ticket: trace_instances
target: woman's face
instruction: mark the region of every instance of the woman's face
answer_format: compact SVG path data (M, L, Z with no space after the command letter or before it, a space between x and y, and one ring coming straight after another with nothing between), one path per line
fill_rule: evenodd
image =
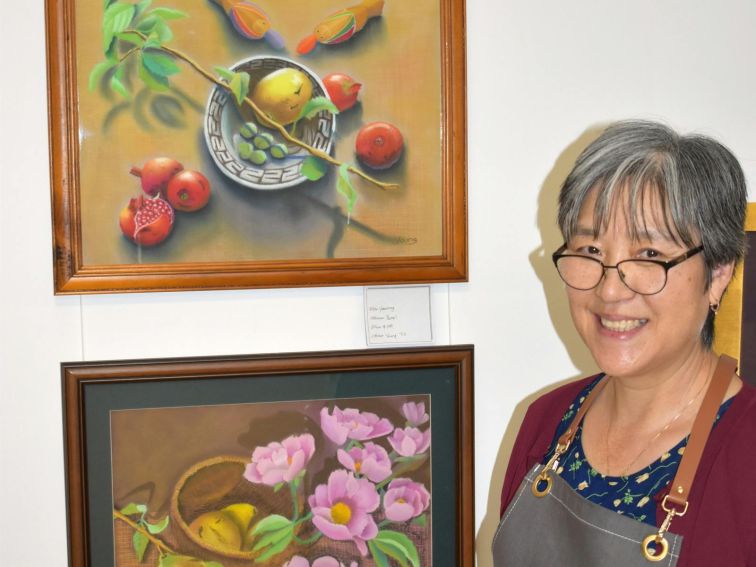
M656 295L641 295L628 288L621 280L616 269L609 269L597 287L584 291L566 287L573 320L578 331L602 370L612 376L652 376L658 373L671 373L681 368L691 356L703 352L700 335L711 303L718 302L730 278L732 266L715 269L711 286L706 290L703 254L697 254L669 270L665 287ZM649 200L643 211L649 234L639 240L632 239L623 210L614 211L605 231L593 238L593 214L595 195L594 190L580 211L577 234L568 244L568 251L597 258L607 265L614 265L625 259L648 259L671 260L686 252L686 248L665 235L663 228L654 220L661 218L659 204Z

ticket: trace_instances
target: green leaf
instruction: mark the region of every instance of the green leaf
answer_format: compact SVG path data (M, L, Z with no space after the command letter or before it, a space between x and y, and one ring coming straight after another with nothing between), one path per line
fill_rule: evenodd
M215 561L204 561L202 564L203 567L222 567L224 566L220 563Z
M350 165L346 164L340 165L338 170L339 174L337 182L337 191L347 199L347 216L349 217L352 211L357 198L357 194L351 182L348 169Z
M297 117L297 121L304 118L311 118L321 111L326 110L335 115L339 113L339 111L335 105L326 97L314 97L305 104Z
M142 61L139 66L138 71L138 75L149 89L156 92L163 92L169 90L170 84L166 77L156 75L147 68Z
M150 11L148 15L151 16L156 16L162 18L166 20L172 20L184 18L188 17L188 14L179 10L168 8L163 7L159 7Z
M140 17L148 7L152 4L152 0L142 0L136 4L136 8L135 17L136 18Z
M288 531L287 536L279 541L278 543L272 546L262 554L255 559L255 562L262 562L266 561L273 556L285 550L291 542L293 538L293 528Z
M291 525L293 523L288 519L280 515L273 514L268 516L256 523L252 531L253 536L262 533L278 530Z
M421 527L425 527L427 524L427 516L426 514L422 514L411 521L411 525L416 525Z
M328 164L320 158L313 156L309 156L304 159L301 170L301 174L309 180L312 181L316 181L324 176L328 169Z
M173 38L173 34L166 21L162 18L155 15L148 15L137 25L137 29L141 32L157 40L158 44L168 42Z
M285 484L285 482L278 482L274 487L274 493L276 493L282 489L282 488Z
M169 523L169 516L166 516L165 518L156 524L152 524L145 521L144 524L147 528L150 533L154 535L158 534L165 530Z
M253 551L258 551L270 546L275 546L282 540L287 538L292 539L294 526L289 526L268 533L259 540L253 548Z
M400 562L404 566L407 560L411 563L413 567L420 567L419 555L416 548L408 536L399 532L388 530L383 530L378 532L377 536L372 540L384 553Z
M109 70L117 65L118 61L115 59L107 59L95 65L90 74L88 84L89 91L94 91L104 74Z
M373 540L367 541L370 552L377 567L390 567L390 564L386 555L374 542Z
M116 37L121 40L135 45L140 47L146 42L140 35L135 32L121 32L117 34L116 33Z
M121 513L125 515L132 515L143 512L139 509L141 505L138 505L134 503L130 503L120 510Z
M133 548L135 552L138 562L142 562L144 557L145 552L149 543L149 540L147 536L141 532L135 531L133 534L132 540Z
M116 2L107 7L103 16L103 49L106 53L110 48L116 34L126 30L133 19L135 12L135 6L131 4L127 4L120 2Z
M176 63L171 55L156 49L149 49L147 48L143 50L142 59L143 64L155 75L164 77L168 77L181 71Z
M229 87L234 95L239 105L241 105L248 93L250 77L248 73L244 72L239 73L234 73L232 78L229 83Z
M215 66L214 69L217 74L223 79L228 82L232 80L235 74L235 73L223 67L219 66Z
M128 100L131 99L131 95L126 87L123 82L123 67L118 67L116 71L113 75L110 80L110 87L124 98Z
M173 33L168 24L163 20L159 19L155 25L152 33L157 36L159 40L163 43L170 41L173 37Z
M161 557L158 564L158 567L185 567L190 566L203 567L208 566L206 567L214 566L213 564L220 565L215 562L206 562L192 557L174 554L166 554Z

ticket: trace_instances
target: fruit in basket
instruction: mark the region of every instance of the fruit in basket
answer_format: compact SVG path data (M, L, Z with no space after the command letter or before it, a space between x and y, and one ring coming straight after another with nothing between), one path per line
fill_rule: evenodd
M144 164L142 168L132 167L130 171L131 174L141 178L141 186L145 193L151 196L154 196L164 191L169 181L178 173L183 170L183 165L175 159L166 157L157 157L149 160Z
M330 98L339 111L344 111L354 106L356 102L359 91L362 85L346 74L340 73L332 73L321 79Z
M256 508L252 505L248 503L236 503L224 507L221 511L227 514L236 524L242 534L246 533L256 512Z
M174 211L170 204L160 197L150 199L140 195L136 198L132 198L129 203L121 212L119 216L119 226L124 235L136 244L146 247L157 245L166 239L172 230L175 216Z
M210 184L206 177L198 171L184 170L172 177L168 183L165 191L165 195L170 204L177 210L185 212L194 212L203 208L209 200L211 193Z
M235 520L227 513L223 511L210 511L202 514L193 520L189 526L190 530L206 545L219 551L237 551L241 549L242 541L242 534Z
M373 122L362 127L357 134L355 146L356 153L361 162L374 169L385 169L390 167L398 161L402 154L404 144L402 134L396 126L386 122Z
M251 96L252 101L258 106L260 110L268 115L279 124L284 125L292 123L299 115L302 108L312 95L313 88L311 80L305 73L297 69L286 67L267 74L255 86Z

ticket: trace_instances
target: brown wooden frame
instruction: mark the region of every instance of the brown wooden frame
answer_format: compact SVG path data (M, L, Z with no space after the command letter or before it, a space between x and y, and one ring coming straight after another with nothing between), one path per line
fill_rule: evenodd
M753 291L749 289L748 302L744 299L744 267L747 262L750 271L756 268L751 268L752 264L756 264L756 252L752 247L748 252L746 260L737 266L736 271L723 300L715 321L715 340L714 349L720 353L725 353L738 359L750 352L745 347L744 327L747 322L751 329L756 327L756 322L753 305L756 301ZM756 203L748 203L745 229L752 243L756 232ZM752 368L748 365L745 370L744 378L752 383L756 384L756 367Z
M293 261L272 261L157 264L87 265L83 263L81 222L79 204L79 130L75 48L74 0L46 0L49 117L55 294L76 294L213 289L382 284L467 281L466 156L466 103L465 0L441 0L442 122L440 126L442 133L442 253L437 256L422 256Z
M108 511L111 506L111 494L91 498L89 481L91 456L87 454L88 435L99 432L89 430L85 419L87 404L94 405L92 395L98 387L116 386L138 394L140 387L161 384L180 389L187 381L226 379L253 380L258 377L279 376L283 385L287 376L361 373L366 371L393 372L420 369L440 369L448 379L450 369L454 377L450 386L438 386L448 389L454 411L441 418L450 420L448 426L456 432L454 462L447 463L456 486L450 492L454 500L444 510L454 512L453 533L444 532L442 539L453 540L454 554L433 554L435 567L473 567L475 538L474 530L473 379L473 346L459 346L395 349L384 349L268 355L126 361L62 363L62 377L69 561L70 567L108 567L101 563L94 564L91 554L90 512L107 500Z

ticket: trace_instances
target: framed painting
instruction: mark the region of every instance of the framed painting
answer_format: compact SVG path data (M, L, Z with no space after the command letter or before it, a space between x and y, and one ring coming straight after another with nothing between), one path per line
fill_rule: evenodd
M465 0L253 0L46 0L55 294L467 281L465 42Z
M746 227L748 250L745 260L740 264L726 293L715 323L715 351L727 354L739 359L739 373L744 380L756 386L756 251L756 203L748 203Z
M389 567L396 564L417 567L472 567L474 563L473 466L473 349L470 345L447 347L62 364L70 567L282 567Z

